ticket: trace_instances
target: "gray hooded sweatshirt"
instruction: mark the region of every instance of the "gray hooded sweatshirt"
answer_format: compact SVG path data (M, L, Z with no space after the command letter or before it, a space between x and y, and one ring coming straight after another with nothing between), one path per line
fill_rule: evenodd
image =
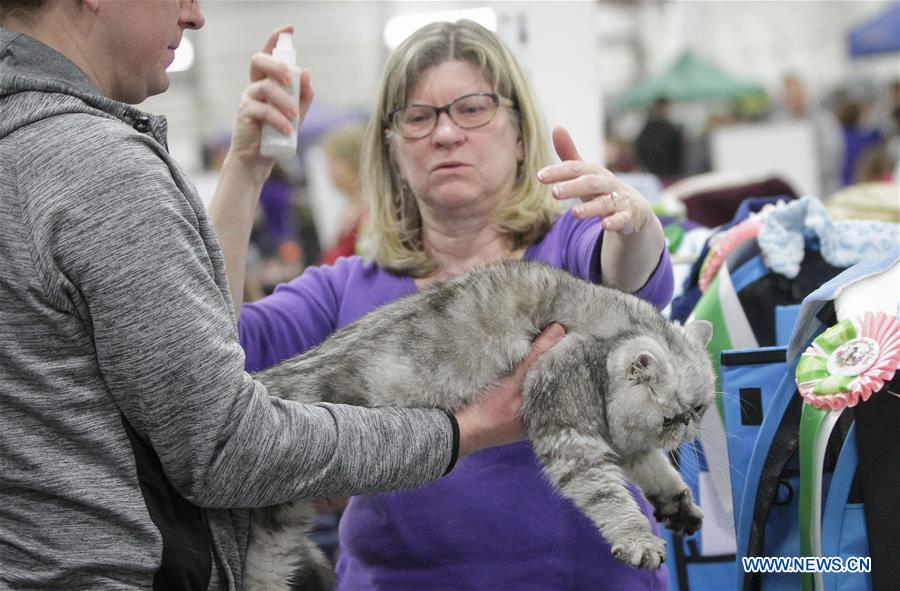
M239 589L247 528L247 508L278 503L300 496L332 496L419 485L440 476L451 461L453 438L450 420L440 411L295 404L268 397L264 387L245 373L221 252L213 229L194 188L166 151L166 121L104 97L86 75L61 54L29 37L0 29L0 588L131 589Z

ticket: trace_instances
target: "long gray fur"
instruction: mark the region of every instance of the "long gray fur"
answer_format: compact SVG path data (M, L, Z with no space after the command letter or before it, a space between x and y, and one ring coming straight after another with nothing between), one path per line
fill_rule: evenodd
M706 322L670 323L653 306L633 296L591 284L544 264L514 261L476 270L389 304L334 333L318 347L255 375L274 396L305 402L325 401L365 406L439 407L453 412L479 396L486 387L512 371L525 357L534 338L552 321L566 326L566 337L532 364L523 386L525 429L549 480L589 518L609 542L617 559L638 568L656 569L666 556L665 542L656 536L624 484L627 479L638 485L656 509L656 517L672 530L689 533L699 528L703 515L663 452L695 437L700 418L714 398L713 368L705 348L712 331ZM329 563L304 536L312 515L306 502L296 502L254 511L245 574L246 589L329 589L333 583Z

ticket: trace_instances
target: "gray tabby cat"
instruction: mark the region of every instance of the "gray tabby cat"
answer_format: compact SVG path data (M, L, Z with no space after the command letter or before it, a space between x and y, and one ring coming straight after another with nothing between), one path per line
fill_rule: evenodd
M550 482L594 522L618 560L638 568L656 569L666 557L666 543L652 532L650 524L626 488L626 479L638 485L654 507L657 519L674 531L692 533L700 527L703 512L692 502L691 493L663 452L695 437L700 418L715 396L713 369L705 347L712 333L708 322L670 323L651 305L631 295L585 282L563 271L537 263L507 262L469 273L391 303L336 332L317 348L255 375L274 396L306 402L325 401L367 406L436 407L456 411L524 360L531 343L546 325L556 320L566 327L566 337L532 364L523 386L524 420L528 436ZM332 584L330 564L303 535L313 513L303 500L254 511L245 574L246 589L328 589Z

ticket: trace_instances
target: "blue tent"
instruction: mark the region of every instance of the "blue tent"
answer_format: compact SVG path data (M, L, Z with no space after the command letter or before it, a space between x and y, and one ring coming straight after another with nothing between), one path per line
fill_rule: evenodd
M859 57L900 51L900 1L891 3L887 10L873 18L851 29L848 35L849 52L851 57Z

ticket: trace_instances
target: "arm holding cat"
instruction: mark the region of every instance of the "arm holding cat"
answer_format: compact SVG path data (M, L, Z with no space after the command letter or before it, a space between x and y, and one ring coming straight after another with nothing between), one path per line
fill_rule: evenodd
M559 342L565 335L565 329L559 323L551 323L539 336L532 345L524 361L518 365L511 375L504 378L494 385L488 388L481 400L465 407L456 413L460 434L459 454L460 458L479 449L511 443L523 438L524 434L521 389L527 372L540 356ZM506 424L498 423L492 417L508 417Z

